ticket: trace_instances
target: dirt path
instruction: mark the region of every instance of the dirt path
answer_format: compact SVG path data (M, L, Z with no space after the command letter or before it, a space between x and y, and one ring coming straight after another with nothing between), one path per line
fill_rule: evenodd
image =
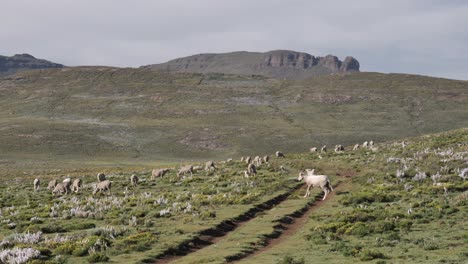
M170 248L157 257L154 263L161 264L169 263L186 255L197 251L207 246L214 244L231 232L253 219L261 212L271 209L287 199L290 195L302 187L302 184L298 184L285 193L277 196L267 201L252 208L245 213L236 217L231 220L225 220L215 227L207 229L199 233L199 235L188 241L181 243L177 249Z
M229 262L234 263L241 262L244 260L249 259L255 256L266 252L274 249L275 247L283 242L297 232L306 224L309 219L310 215L317 210L327 202L327 200L332 199L335 197L337 191L343 188L344 183L339 184L341 185L335 187L333 192L330 193L325 201L322 201L322 194L315 197L315 202L309 203L305 211L297 214L291 217L292 222L286 223L282 223L281 228L282 230L281 235L275 238L268 239L265 243L265 246L239 259Z

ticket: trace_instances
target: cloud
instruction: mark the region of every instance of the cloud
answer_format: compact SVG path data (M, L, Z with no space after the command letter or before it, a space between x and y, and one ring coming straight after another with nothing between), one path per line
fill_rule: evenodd
M307 52L316 55L334 54L341 57L349 55L355 56L361 63L363 71L404 72L463 79L468 79L468 66L465 62L468 58L468 15L468 3L461 1L405 1L401 0L391 1L364 0L350 1L319 1L239 0L155 1L83 0L79 1L63 0L31 0L27 1L5 1L2 5L2 22L0 28L1 54L8 55L26 52L36 56L69 65L92 65L137 66L162 62L178 57L207 52L226 52L239 50L262 51L277 49L288 49Z

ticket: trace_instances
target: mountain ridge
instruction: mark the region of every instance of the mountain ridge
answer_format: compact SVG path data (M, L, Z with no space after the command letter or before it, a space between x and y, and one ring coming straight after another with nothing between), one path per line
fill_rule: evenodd
M12 56L4 56L0 55L0 77L14 74L17 72L21 71L37 69L54 68L63 68L65 65L54 63L44 59L39 59L29 54L24 53L22 54L16 54Z
M348 56L342 61L337 57L333 55L327 55L323 57L310 55L311 54L289 50L274 50L266 52L258 52L238 51L226 53L203 53L174 59L164 63L147 65L139 68L172 72L207 73L218 73L248 75L263 75L274 78L293 79L304 79L315 76L339 73L348 73L359 72L360 64L354 57Z

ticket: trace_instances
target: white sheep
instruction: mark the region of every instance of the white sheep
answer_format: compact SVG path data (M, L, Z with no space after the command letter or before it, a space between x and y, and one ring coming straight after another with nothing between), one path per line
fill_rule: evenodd
M80 192L82 185L82 180L78 178L74 180L73 180L71 188L71 192L72 191L76 193Z
M205 171L209 171L217 169L216 168L214 162L210 160L211 161L207 161L205 164Z
M336 145L334 149L335 152L338 153L344 151L344 147L341 145Z
M281 158L285 158L284 152L283 154L281 151L276 151L275 155L277 156L275 157Z
M54 188L52 192L52 194L67 194L71 191L70 188L70 181L63 181L65 182L58 183Z
M191 165L186 165L188 166L181 167L178 172L177 175L178 176L188 173L190 173L190 176L193 176L194 167Z
M246 170L243 171L244 175L245 178L249 178L249 176L250 176L248 171Z
M268 155L265 155L263 158L263 162L269 166L269 162L270 158Z
M55 180L51 180L48 184L48 185L47 189L52 191L58 183L57 180L53 179Z
M316 175L314 174L314 170L308 170L310 169L306 170L307 174L306 175L303 171L299 173L298 181L304 180L308 187L304 197L305 198L310 196L310 188L313 187L320 187L324 192L324 196L322 200L325 200L328 194L329 193L333 191L333 189L330 181L327 175Z
M353 151L358 150L360 146L359 144L355 144L353 148Z
M244 157L241 157L240 161L243 162L244 162L245 157L244 159Z
M111 187L112 183L108 180L105 180L97 183L95 188L92 194L94 197L96 193L101 192L107 191L109 196L110 194L111 196Z
M327 152L327 145L324 145L323 147L322 145L321 152Z
M170 170L167 168L163 168L165 169L153 169L152 172L151 178L153 181L153 179L158 177L162 177Z
M365 148L369 147L369 145L368 141L365 141L362 145L363 148Z
M99 173L98 172L97 177L98 182L101 182L106 180L106 175L103 173Z
M139 177L134 174L132 174L130 178L130 180L132 187L136 187L138 185L139 181Z
M313 152L311 153L316 152L317 152L318 148L317 150L317 147L312 147L311 149L310 147L310 152Z
M36 193L39 189L40 181L41 180L37 178L35 180L34 178L33 184L34 190Z
M250 164L252 162L252 158L249 156L247 156L244 161L248 164Z
M259 156L255 156L255 158L253 160L253 164L255 164L258 168L262 163L263 159Z

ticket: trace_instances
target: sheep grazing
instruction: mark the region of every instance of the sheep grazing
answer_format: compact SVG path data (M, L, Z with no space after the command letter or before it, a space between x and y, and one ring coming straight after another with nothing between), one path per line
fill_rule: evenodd
M71 191L77 193L81 191L82 184L82 180L78 178L78 179L73 180L71 187Z
M277 158L285 158L284 152L283 154L281 151L276 151L275 155L276 155Z
M464 180L468 179L468 168L465 168L461 170L459 174L459 178L460 177Z
M234 160L231 158L230 158L226 160L226 163L230 163Z
M336 145L334 149L334 150L336 153L344 151L344 147L341 145Z
M248 171L249 175L255 175L257 174L257 170L255 165L251 163L252 164L249 164L247 168L247 173Z
M369 145L371 148L374 144L374 143L373 140L369 141Z
M263 159L259 156L255 156L255 158L253 160L253 164L255 164L258 168L262 163Z
M365 141L362 145L363 148L365 148L369 147L369 145L368 141Z
M132 174L130 178L130 180L132 187L136 187L138 185L139 181L139 177L134 174Z
M177 175L178 176L188 173L190 173L190 176L193 176L194 167L191 165L186 165L188 166L181 167L178 172Z
M324 145L323 147L322 145L321 152L327 152L327 145Z
M360 146L359 144L355 144L353 148L353 151L358 150Z
M248 171L244 170L246 171L242 171L244 172L244 176L245 178L249 178L250 175L249 175Z
M324 196L322 200L325 200L328 194L333 191L330 180L329 180L328 176L324 175L316 175L314 174L314 170L308 170L310 169L306 170L306 175L303 171L299 173L298 181L304 180L308 187L304 197L305 198L310 196L310 188L313 187L320 187L324 192Z
M97 177L98 182L102 182L106 180L106 177L104 173L99 173L98 172Z
M51 180L48 184L47 189L51 191L53 190L58 183L57 180L53 179L55 180Z
M105 180L97 183L95 188L92 194L94 196L99 192L108 192L108 195L111 195L111 185L112 185L110 181L109 180Z
M62 182L64 183L68 183L70 186L71 182L71 179L72 178L69 177L65 178Z
M311 153L316 152L317 152L318 148L317 150L317 147L312 147L311 149L310 147L310 152L313 152Z
M70 181L66 180L65 182L65 180L62 182L57 184L54 188L52 192L53 195L59 194L69 194L67 193L71 192L70 187Z
M167 168L163 168L165 169L153 169L152 172L151 179L153 179L158 177L162 177L170 170Z
M265 155L263 158L263 162L269 166L269 162L270 158L268 155Z
M34 178L33 184L34 190L36 193L39 189L40 181L41 180L37 178L35 180Z
M214 170L216 169L215 165L213 161L209 161L205 163L205 171L209 171Z
M252 158L249 156L247 156L244 161L248 164L250 164L252 162Z

